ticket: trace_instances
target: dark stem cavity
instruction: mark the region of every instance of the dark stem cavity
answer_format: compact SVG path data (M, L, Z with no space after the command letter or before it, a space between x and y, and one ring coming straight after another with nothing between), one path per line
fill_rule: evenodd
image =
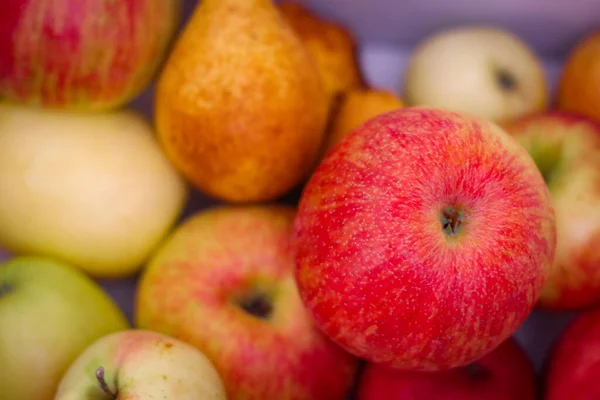
M5 282L0 282L0 298L9 294L14 290L12 286L9 284Z
M251 292L243 296L238 299L237 303L242 310L251 315L261 319L268 320L271 316L273 309L272 299L264 293L260 292Z
M463 223L463 217L462 212L454 208L447 208L442 211L440 219L444 233L450 236L454 236L459 233Z
M515 77L504 69L499 69L496 73L496 78L499 85L503 90L507 91L511 91L515 90L517 86L517 82Z
M486 379L490 377L490 373L489 369L485 368L481 364L477 363L472 363L464 367L464 368L469 377L475 380L482 380Z
M117 393L112 392L112 391L109 387L105 379L104 372L105 372L103 367L99 367L96 371L96 377L99 384L103 392L104 392L108 395L113 399L117 399L118 395L118 391Z

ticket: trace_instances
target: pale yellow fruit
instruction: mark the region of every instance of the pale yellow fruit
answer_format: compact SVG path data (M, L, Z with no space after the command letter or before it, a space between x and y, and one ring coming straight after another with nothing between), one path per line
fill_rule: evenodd
M514 34L501 28L482 26L468 26L439 32L423 40L417 47L411 57L403 82L403 96L408 106L430 106L465 113L497 123L506 123L526 114L544 109L548 106L549 91L541 60L527 44Z
M127 330L104 336L93 343L81 354L64 375L55 396L54 400L72 400L95 399L101 400L126 399L138 399L142 400L159 399L186 400L226 400L225 388L220 376L211 361L198 349L184 342L164 334L142 330Z
M24 253L51 256L79 266L96 277L122 277L134 273L164 236L181 212L187 197L187 186L160 150L150 125L142 116L127 110L101 114L77 114L4 104L0 105L0 246L17 254Z

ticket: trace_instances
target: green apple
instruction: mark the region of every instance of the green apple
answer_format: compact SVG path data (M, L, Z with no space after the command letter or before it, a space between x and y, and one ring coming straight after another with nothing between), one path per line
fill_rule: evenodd
M146 330L128 330L107 335L94 342L73 363L63 377L53 400L74 400L93 399L97 400L154 399L193 400L226 400L225 388L220 376L211 362L201 351L182 341L166 335Z
M87 346L104 335L127 329L130 323L109 296L92 280L78 268L47 258L20 255L0 264L0 398L14 400L48 400L52 399L60 379L69 366Z
M0 220L0 246L15 254L31 254L49 256L80 267L96 278L115 278L133 275L177 219L185 204L187 196L187 185L164 156L156 140L150 123L142 116L131 110L86 114L26 107L0 103Z
M549 91L545 74L541 61L528 45L512 32L500 28L487 26L466 26L439 31L418 44L410 59L403 81L403 93L406 103L410 106L431 106L469 114L498 123L508 122L528 113L546 108L549 100Z

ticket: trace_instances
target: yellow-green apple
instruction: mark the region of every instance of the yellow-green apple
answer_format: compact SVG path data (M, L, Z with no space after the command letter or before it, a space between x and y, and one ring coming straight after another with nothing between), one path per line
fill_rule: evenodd
M571 51L566 60L559 80L557 94L557 108L564 111L574 112L588 116L600 121L600 29L582 38Z
M554 111L531 114L506 125L505 129L529 152L544 177L552 197L556 216L557 242L555 259L548 278L538 302L539 306L554 309L581 309L600 302L600 123L583 116L566 112Z
M187 185L163 154L155 139L151 126L141 115L129 110L85 114L4 104L0 105L0 217L0 245L14 254L36 254L50 256L77 265L96 277L111 278L131 275L141 266L148 255L164 236L182 211L187 197Z
M99 111L122 106L136 96L150 83L164 56L179 19L180 0L126 0L116 1L94 0L9 0L4 2L0 18L0 97L22 103L74 110Z
M357 390L356 400L420 400L424 399L431 400L535 400L537 394L536 379L532 364L523 349L510 337L495 349L478 360L466 366L443 371L427 372L405 371L378 364L368 364L361 376Z
M224 205L204 210L192 215L179 226L155 253L143 273L138 289L135 321L138 328L161 332L188 342L203 351L215 365L225 383L229 400L277 399L282 400L343 400L350 390L358 365L356 358L345 352L317 330L299 298L293 275L293 262L290 251L290 236L295 210L282 205L266 204L240 206Z
M600 309L596 307L586 310L575 317L557 338L547 354L543 386L544 386L544 400L587 400L600 398L600 387L598 380L600 361Z
M79 400L86 399L109 400L160 399L187 400L226 400L225 388L221 379L212 363L200 350L184 342L169 336L155 332L134 329L109 334L100 338L87 347L72 364L62 378L55 396L53 400Z
M532 159L522 146L494 123L446 110L426 107L408 107L388 112L371 119L352 132L328 153L305 186L301 196L293 231L293 249L296 265L295 274L302 299L320 328L332 339L348 351L371 362L409 370L440 370L469 364L494 349L518 329L534 307L554 257L556 238L555 218L550 195L541 175Z
M528 45L515 35L501 28L484 26L467 26L440 31L425 39L416 48L409 62L403 81L403 93L406 103L410 106L420 105L436 107L466 113L498 123L504 123L525 114L547 108L549 89L541 61Z
M63 373L85 348L102 336L130 328L128 321L110 297L80 269L48 258L31 256L18 256L0 264L0 363L2 370L0 377L1 398L13 400L52 400Z

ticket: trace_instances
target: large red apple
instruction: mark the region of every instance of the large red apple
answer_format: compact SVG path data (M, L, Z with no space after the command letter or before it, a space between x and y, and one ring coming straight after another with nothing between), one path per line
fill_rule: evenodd
M452 112L431 108L405 108L378 116L352 132L324 158L303 191L295 224L296 277L303 300L322 330L345 349L369 361L405 369L439 370L468 364L489 352L514 333L530 313L541 290L555 251L555 223L550 194L536 165L523 147L496 125Z
M290 251L290 236L295 210L284 206L257 205L253 206L223 206L199 212L180 225L150 261L140 283L137 300L136 324L141 328L168 334L192 344L204 352L215 365L225 383L229 400L344 400L353 382L358 364L357 359L344 351L316 329L298 294L293 275L293 262Z
M600 302L600 124L583 116L564 112L543 112L524 117L506 126L506 130L516 138L531 155L545 178L553 200L556 215L557 243L555 259L548 278L538 302L539 306L552 309L571 310L584 308Z
M454 368L446 371L426 372L404 371L377 364L368 364L360 378L357 395L357 400L483 400L536 400L536 379L532 364L522 349L511 337L498 347L477 361L464 367Z
M544 400L594 400L600 398L600 307L586 311L575 317L558 338L549 354L544 382Z
M49 107L83 110L102 110L121 106L138 94L149 84L164 56L169 42L175 30L179 16L180 0L3 0L0 13L0 96L10 100Z

